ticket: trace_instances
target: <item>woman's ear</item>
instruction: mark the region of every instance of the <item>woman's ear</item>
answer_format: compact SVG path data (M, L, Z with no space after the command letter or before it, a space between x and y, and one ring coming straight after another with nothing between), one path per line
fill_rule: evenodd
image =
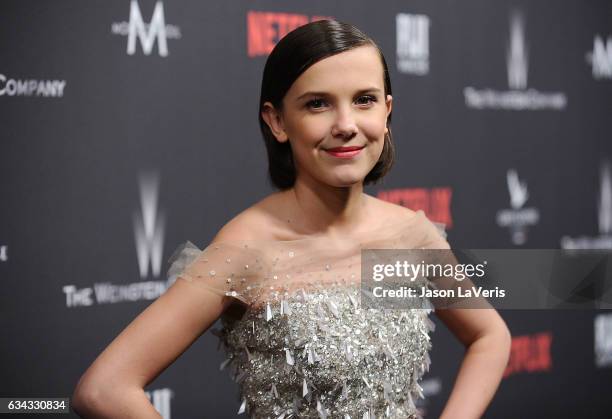
M265 102L263 106L262 117L266 123L277 140L281 143L287 142L288 137L284 129L284 127L281 114L278 112L270 102Z
M384 132L386 135L389 131L388 124L388 119L390 114L392 110L392 96L390 95L386 95L386 97L385 104L387 109L386 114L386 120L385 124L386 124Z
M387 109L387 119L392 110L392 99L393 99L391 95L387 95L386 98L385 102Z

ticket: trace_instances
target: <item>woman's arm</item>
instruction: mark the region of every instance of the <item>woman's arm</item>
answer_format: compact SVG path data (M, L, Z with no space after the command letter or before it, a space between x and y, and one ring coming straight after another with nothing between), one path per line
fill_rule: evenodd
M440 319L463 344L467 349L449 398L439 419L463 419L480 418L493 397L499 385L509 358L511 341L511 335L504 321L495 309L438 309L434 312Z
M144 387L152 381L217 320L229 302L227 298L201 289L182 279L178 279L171 287L132 321L110 344L98 357L80 379L72 397L72 407L82 418L161 418L144 393Z

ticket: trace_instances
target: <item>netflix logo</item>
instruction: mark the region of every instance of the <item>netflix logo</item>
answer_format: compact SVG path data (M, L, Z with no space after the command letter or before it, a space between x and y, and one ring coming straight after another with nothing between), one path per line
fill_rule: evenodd
M379 191L377 198L403 206L415 211L422 210L431 221L444 224L446 229L451 228L453 222L451 214L451 209L452 187L436 187L434 188L407 188Z
M530 373L541 371L549 371L552 367L551 352L552 332L543 332L538 334L517 336L512 338L511 351L509 361L504 373L504 378L521 372Z
M309 16L301 14L255 11L249 11L247 14L247 57L267 56L272 50L278 41L283 38L286 34L299 27L310 22L329 19L334 19L326 16Z

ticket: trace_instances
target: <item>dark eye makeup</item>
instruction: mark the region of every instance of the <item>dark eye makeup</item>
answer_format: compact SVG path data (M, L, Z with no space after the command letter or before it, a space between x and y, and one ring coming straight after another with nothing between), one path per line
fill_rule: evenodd
M325 103L327 102L324 99L320 98L316 98L306 102L305 106L308 108L317 109L321 108L319 107L321 106L315 106L316 104ZM377 100L376 96L370 95L362 95L356 100L359 101L362 99L367 99L367 102L363 102L359 104L368 104L372 102L376 102Z

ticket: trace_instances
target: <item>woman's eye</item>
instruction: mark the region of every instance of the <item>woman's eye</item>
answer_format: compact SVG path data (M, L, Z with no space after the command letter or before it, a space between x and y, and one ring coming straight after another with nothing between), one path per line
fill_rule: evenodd
M313 99L306 103L307 107L316 109L322 107L317 105L320 105L325 102L324 101L323 99Z
M365 96L361 96L358 100L359 103L360 101L360 104L368 104L372 102L376 102L376 96L366 95ZM362 100L366 99L365 100L365 101Z

